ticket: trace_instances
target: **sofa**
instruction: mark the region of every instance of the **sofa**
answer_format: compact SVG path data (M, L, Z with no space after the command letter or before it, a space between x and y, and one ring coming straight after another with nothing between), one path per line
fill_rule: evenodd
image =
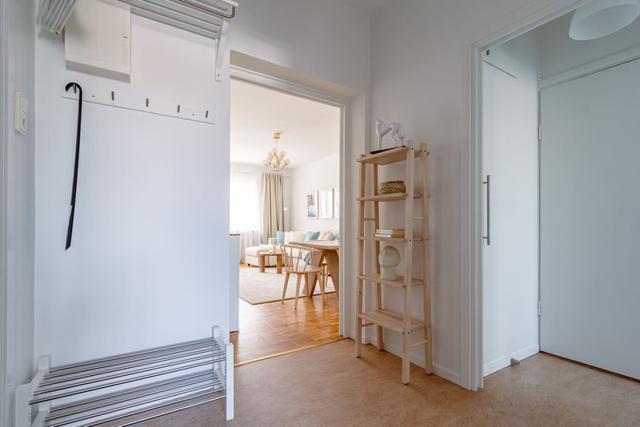
M262 244L257 246L247 247L245 250L245 263L251 266L260 266L259 253L271 251L275 248L275 252L280 252L282 244L287 244L291 242L299 242L307 240L333 240L337 238L338 233L328 230L316 232L296 231L278 232L278 236L268 238L268 244ZM276 266L276 257L265 257L265 267L271 267ZM297 256L294 249L294 256Z

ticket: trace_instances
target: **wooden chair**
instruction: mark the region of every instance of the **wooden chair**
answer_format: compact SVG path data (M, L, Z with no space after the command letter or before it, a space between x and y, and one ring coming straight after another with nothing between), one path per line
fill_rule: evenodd
M285 275L281 303L284 303L289 280L291 274L296 274L295 309L297 308L299 294L301 281L303 276L305 280L305 287L309 293L310 288L310 275L318 275L323 304L326 305L325 292L326 276L320 277L322 270L322 266L317 266L307 265L302 254L309 248L288 244L284 244L281 248L283 254L284 268Z

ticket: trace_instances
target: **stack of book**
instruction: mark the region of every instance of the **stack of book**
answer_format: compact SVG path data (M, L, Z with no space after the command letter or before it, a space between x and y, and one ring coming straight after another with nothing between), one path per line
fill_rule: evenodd
M375 237L384 238L404 238L405 236L405 230L403 229L376 229L375 236Z

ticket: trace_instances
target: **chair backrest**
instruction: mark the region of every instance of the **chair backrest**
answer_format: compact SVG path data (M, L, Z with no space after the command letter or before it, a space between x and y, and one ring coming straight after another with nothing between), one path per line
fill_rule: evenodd
M308 249L301 246L289 244L285 244L281 246L281 251L283 254L283 259L284 263L285 271L294 272L304 272L306 268L306 263L303 257L304 251Z

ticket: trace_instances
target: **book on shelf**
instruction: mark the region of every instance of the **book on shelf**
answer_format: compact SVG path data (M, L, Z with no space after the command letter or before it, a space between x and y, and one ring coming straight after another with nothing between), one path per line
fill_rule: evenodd
M404 238L405 236L405 230L403 229L376 229L375 236L375 237L394 238Z

